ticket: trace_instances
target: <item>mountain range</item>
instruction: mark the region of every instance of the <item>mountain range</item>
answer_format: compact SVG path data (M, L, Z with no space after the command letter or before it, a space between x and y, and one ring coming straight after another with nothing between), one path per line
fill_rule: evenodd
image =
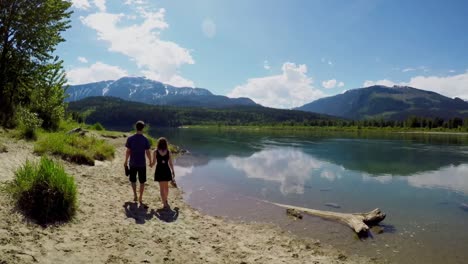
M390 87L379 85L350 90L338 95L322 98L294 109L302 111L311 112L355 120L381 118L389 120L406 120L409 116L449 118L458 117L464 118L468 116L468 103L459 98L450 98L437 93L405 86L396 86ZM238 107L263 107L247 97L231 98L220 95L215 95L208 90L202 88L176 87L142 77L124 77L114 81L104 81L86 84L69 86L66 91L68 95L67 101L71 102L94 96L115 97L125 100L155 105L163 105L183 107L227 108Z
M77 101L88 97L99 96L108 96L120 98L126 100L151 104L156 105L162 105L200 107L208 107L219 108L237 106L256 106L257 104L249 98L231 98L224 96L212 94L209 90L201 88L180 87L176 87L142 77L124 77L114 81L104 81L86 84L76 85L69 86L66 91L68 95L67 102Z
M460 117L468 117L468 102L458 98L449 98L434 92L414 88L406 86L396 86L390 87L378 85L364 88L349 90L344 93L329 97L322 98L295 109L305 111L325 114L354 120L365 119L380 118L392 120L404 120L410 116L447 118Z

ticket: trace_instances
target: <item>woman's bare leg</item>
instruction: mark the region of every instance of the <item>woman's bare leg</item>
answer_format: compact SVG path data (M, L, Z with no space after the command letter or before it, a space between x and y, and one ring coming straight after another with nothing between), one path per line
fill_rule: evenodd
M167 198L168 200L168 190L169 192L168 182L166 181L162 182L159 182L160 190L161 199L164 207L167 207L168 205Z

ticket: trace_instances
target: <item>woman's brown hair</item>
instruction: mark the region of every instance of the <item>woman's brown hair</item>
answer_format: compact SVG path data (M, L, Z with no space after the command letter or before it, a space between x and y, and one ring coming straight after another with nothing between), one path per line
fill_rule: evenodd
M168 143L166 138L162 137L158 139L157 148L159 150L167 150L168 148Z

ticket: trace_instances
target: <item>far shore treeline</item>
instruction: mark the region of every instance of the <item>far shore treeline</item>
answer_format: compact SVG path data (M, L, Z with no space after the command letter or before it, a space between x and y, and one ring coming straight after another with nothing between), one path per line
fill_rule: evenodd
M365 120L349 120L315 113L291 110L269 108L258 106L243 106L224 108L179 107L171 106L152 105L136 102L126 101L120 98L99 96L86 98L82 100L70 103L68 107L69 114L73 116L75 120L91 124L99 122L105 126L114 127L124 127L129 126L132 120L143 119L152 125L166 127L175 127L201 125L242 126L297 127L318 127L350 129L375 128L404 129L425 129L442 131L447 130L468 131L468 120L456 117L445 119L434 117L419 117L411 116L404 120L369 119Z

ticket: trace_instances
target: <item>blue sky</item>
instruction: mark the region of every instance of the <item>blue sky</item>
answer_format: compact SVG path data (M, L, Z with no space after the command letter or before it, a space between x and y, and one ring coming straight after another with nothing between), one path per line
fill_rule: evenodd
M214 93L235 97L246 96L266 106L285 108L295 107L322 97L341 93L346 90L375 84L394 85L407 85L440 93L447 96L468 99L468 20L468 1L402 0L239 0L235 1L211 0L183 1L173 0L73 0L72 28L63 34L67 41L59 46L57 53L64 60L69 82L75 84L118 78L126 75L141 76L178 86L193 86L207 88Z

